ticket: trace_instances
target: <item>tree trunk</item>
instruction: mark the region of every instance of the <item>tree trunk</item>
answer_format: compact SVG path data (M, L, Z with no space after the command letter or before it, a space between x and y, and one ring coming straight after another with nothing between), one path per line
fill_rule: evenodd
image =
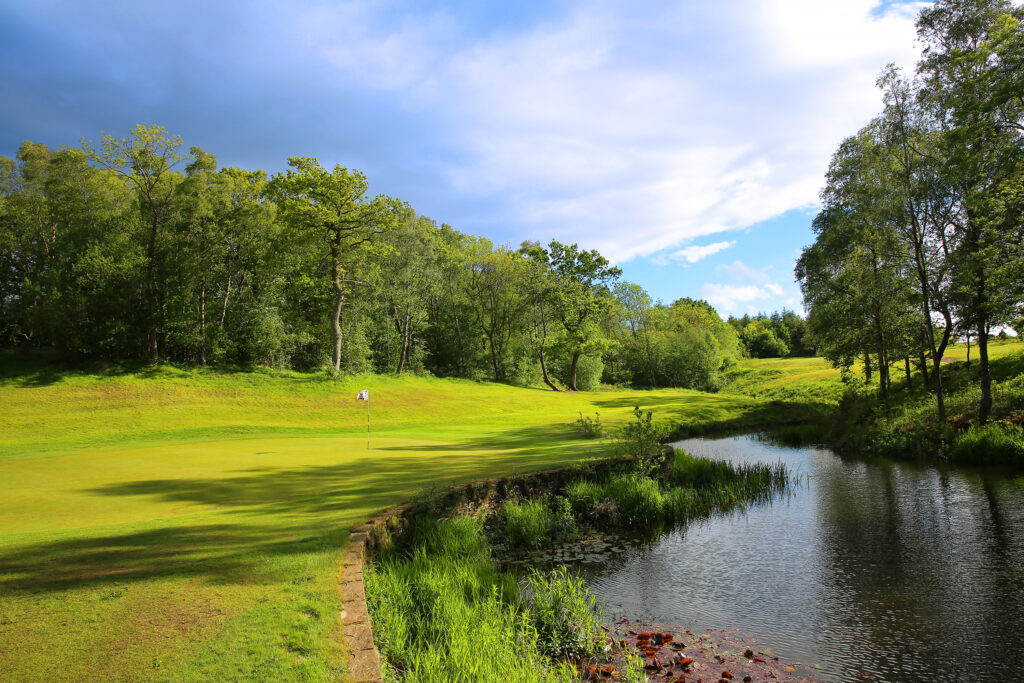
M535 302L534 306L535 320L535 327L539 320L540 326L540 339L538 345L538 354L543 380L548 387L557 392L561 390L551 380L546 368L545 350L546 336L546 318L543 305L538 306Z
M206 353L206 333L205 310L206 286L205 276L201 281L199 301L199 314L200 336L200 364L204 366L207 364Z
M923 384L924 391L927 392L930 388L930 384L929 377L925 355L922 353L919 358L920 368Z
M573 353L570 370L569 387L570 391L578 391L577 384L577 373L578 363L581 353L577 351Z
M989 417L993 402L991 388L991 376L988 352L988 330L985 321L979 321L977 340L980 370L981 399L979 405L979 424L985 424Z
M397 374L401 374L405 366L408 359L410 342L409 343L410 320L411 316L407 305L405 316L404 325L401 331L402 335L402 345L397 373Z
M386 351L385 372L390 372L391 366L391 359L390 354L391 350L390 333L390 325L389 320L391 316L389 309L389 302L393 306L393 302L390 302L386 298L383 303L383 309L384 318L383 318L386 341Z
M657 385L649 334L649 331L646 320L642 320L645 341L648 370L650 375L652 388L657 388Z
M971 336L968 332L967 337L967 348L966 365L967 369L970 369L971 345Z
M458 368L460 375L465 375L464 346L460 323L454 296L454 289L451 281L449 277L449 286L450 298L457 336L458 346L459 351L458 358Z
M340 264L336 250L332 249L332 281L336 294L336 298L334 312L332 318L332 325L334 336L334 345L332 362L334 373L340 373L342 343L342 335L341 316L344 303L344 292L341 281Z
M232 289L231 277L229 273L227 281L225 293L223 300L219 323L219 327L223 329L226 317L226 309L227 311L229 297Z
M908 393L911 388L912 379L911 368L911 364L909 356L905 356L905 363L906 385Z
M499 365L496 348L495 349L494 337L493 333L486 333L490 350L495 381L502 381L502 375L499 369Z
M149 318L148 344L151 361L155 363L159 360L157 328L157 302L155 260L156 244L159 226L158 219L154 213L152 222L147 254L148 259L147 270L147 298Z
M868 352L864 352L864 370L865 380L866 384L870 385L871 381L872 373L871 358Z

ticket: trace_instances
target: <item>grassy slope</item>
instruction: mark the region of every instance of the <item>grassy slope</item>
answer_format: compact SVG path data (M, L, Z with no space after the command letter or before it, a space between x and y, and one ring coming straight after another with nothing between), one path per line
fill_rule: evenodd
M160 369L122 374L55 372L45 367L6 362L0 372L0 597L0 666L5 680L227 680L231 679L298 680L336 678L345 663L340 648L336 571L348 530L377 510L403 500L424 487L485 476L546 467L600 454L605 445L575 437L569 425L580 412L600 412L605 424L626 419L634 403L655 410L658 418L695 426L711 423L749 424L776 418L779 408L747 397L668 391L564 394L455 380L369 377L332 381L312 375ZM365 440L365 404L354 401L356 390L369 387L372 399L373 441L368 451Z
M821 357L806 358L764 359L745 359L726 373L725 393L780 400L807 401L829 405L835 405L843 394L844 388L840 379L840 372ZM992 361L1004 358L1024 349L1024 345L1014 340L1003 342L994 340L989 342L989 354ZM965 344L955 344L948 347L943 360L945 364L964 362L967 358L967 348ZM890 371L891 380L898 385L905 377L902 365L896 364ZM971 367L976 367L978 353L976 345L971 345ZM921 381L919 376L912 368L914 386ZM877 389L877 372L873 377L874 385ZM857 371L862 372L859 365Z

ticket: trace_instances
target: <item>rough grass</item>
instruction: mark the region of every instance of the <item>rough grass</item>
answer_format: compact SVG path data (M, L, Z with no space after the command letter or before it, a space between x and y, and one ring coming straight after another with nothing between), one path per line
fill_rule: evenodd
M517 588L511 574L499 570L488 541L500 548L555 542L564 524L551 524L557 517L566 517L573 527L577 522L624 526L641 534L663 523L732 508L785 491L792 481L783 465L735 467L729 463L693 458L679 450L652 476L627 471L574 480L561 494L526 500L507 500L495 509L480 508L474 515L437 520L427 515L413 519L407 532L398 536L368 568L366 587L377 643L386 660L387 678L405 681L547 681L580 680L567 665L603 654L602 609L580 578L562 566L547 574L534 569ZM632 662L623 680L645 680L642 667ZM602 518L602 510L614 509L614 518Z
M4 680L331 680L344 674L336 574L348 531L379 509L404 501L427 486L540 469L604 455L608 445L577 436L571 423L580 414L600 412L603 424L623 424L638 404L669 424L766 425L792 417L777 405L746 397L671 390L566 394L457 380L376 376L334 380L318 375L161 367L150 369L63 369L4 356L0 360L0 614L0 658ZM366 446L366 405L353 399L360 388L370 388L373 431L371 447Z
M555 663L550 656L590 645L598 630L591 604L570 576L531 577L532 600L522 601L513 577L496 570L480 522L477 518L463 517L440 522L427 518L418 519L408 546L388 552L365 571L368 604L374 620L375 639L386 661L386 679L411 682L460 681L572 682L576 672ZM582 620L570 618L574 607Z
M874 393L864 390L845 399L836 424L834 439L844 450L867 452L891 457L930 458L942 457L978 464L1024 464L1024 443L1015 425L1024 424L1024 344L1013 342L990 342L993 395L992 423L982 428L977 426L980 391L977 379L978 370L976 349L972 349L972 364L967 367L965 345L953 346L950 356L954 360L942 366L947 418L945 425L938 422L934 394L923 392L920 377L915 376L908 387L903 374L894 375L892 396L886 404L880 403Z

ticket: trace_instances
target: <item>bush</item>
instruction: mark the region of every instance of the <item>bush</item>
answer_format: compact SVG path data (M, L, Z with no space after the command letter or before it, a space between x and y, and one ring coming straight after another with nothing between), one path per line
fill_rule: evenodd
M600 356L581 355L578 362L577 369L577 389L581 391L597 391L600 387L600 380L603 373L604 365L603 361Z
M603 649L600 625L603 619L595 598L585 587L582 579L571 574L564 565L549 574L542 574L535 570L527 577L523 593L525 610L537 633L541 652L552 659L578 658L596 654Z
M595 417L592 419L579 412L580 417L575 423L579 434L586 438L596 438L602 436L603 432L603 428L600 421L600 414L595 411Z
M994 464L1018 464L1024 461L1024 428L1007 423L992 422L982 426L973 425L955 440L950 450L950 459L969 461L973 463Z
M635 421L626 425L621 432L621 441L627 454L635 459L635 466L637 473L645 475L651 474L657 465L663 434L663 430L654 424L652 411L641 411L640 407L635 405L633 413Z
M627 474L610 477L604 488L604 497L614 503L623 522L646 525L660 520L662 512L662 496L657 482L649 477L636 474Z
M550 510L543 503L532 500L521 502L511 501L506 503L502 509L504 523L505 537L509 546L514 548L535 546L547 537L553 526L553 516Z

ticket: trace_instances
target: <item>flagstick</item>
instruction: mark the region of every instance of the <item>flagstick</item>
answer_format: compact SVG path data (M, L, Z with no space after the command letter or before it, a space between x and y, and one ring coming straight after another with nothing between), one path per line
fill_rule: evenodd
M369 398L367 398L367 447L368 451L370 447L370 405Z

